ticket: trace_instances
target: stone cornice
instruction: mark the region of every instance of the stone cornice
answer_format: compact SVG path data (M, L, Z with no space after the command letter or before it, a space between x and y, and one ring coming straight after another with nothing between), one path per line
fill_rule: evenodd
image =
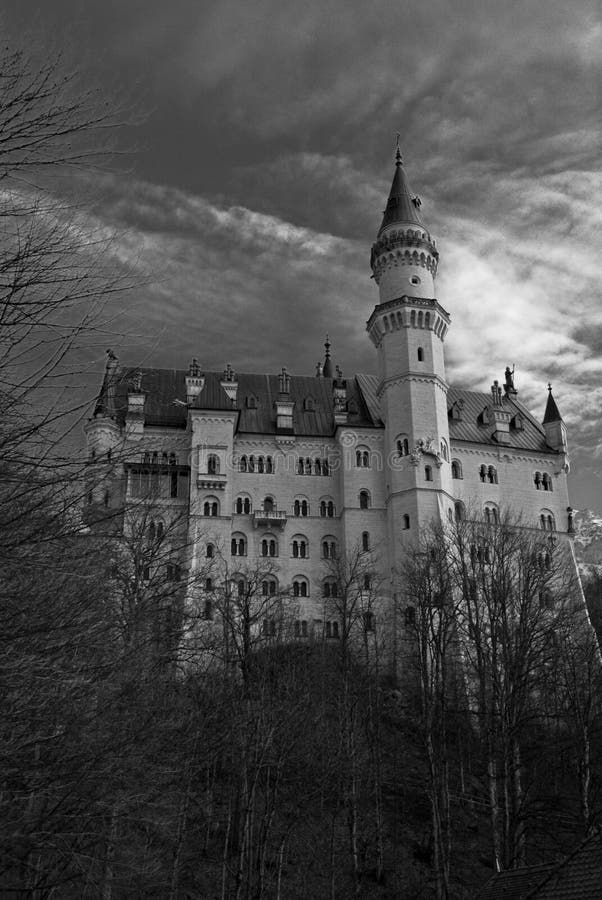
M424 298L407 295L403 295L376 306L366 324L367 329L369 330L374 319L381 315L395 310L399 308L415 307L421 309L433 310L439 313L449 326L451 322L451 318L448 312L444 309L436 298Z
M466 454L490 458L494 457L499 461L506 460L510 465L514 462L527 462L542 465L553 465L558 462L563 455L553 451L547 452L534 450L530 451L523 448L516 448L505 445L497 445L489 444L477 445L473 442L460 442L450 438L451 454Z
M434 384L441 389L446 397L449 389L449 386L446 381L434 373L430 374L411 372L403 375L391 376L380 383L377 389L377 397L380 399L388 388L394 386L410 382Z

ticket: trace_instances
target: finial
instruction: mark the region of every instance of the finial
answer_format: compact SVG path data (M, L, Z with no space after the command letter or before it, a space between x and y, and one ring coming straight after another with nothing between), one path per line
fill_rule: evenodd
M325 358L323 366L322 373L323 377L332 378L332 364L330 356L330 351L331 345L328 333L326 336L326 340L324 344L325 350Z
M549 381L547 388L548 386L548 389L551 395L552 390L552 386L550 382Z
M400 136L401 138L400 132L396 132L396 148L395 163L397 167L403 164L402 156L400 149Z

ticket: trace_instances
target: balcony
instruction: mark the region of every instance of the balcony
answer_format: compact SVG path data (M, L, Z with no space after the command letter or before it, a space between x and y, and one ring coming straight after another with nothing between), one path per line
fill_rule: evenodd
M262 507L253 511L253 525L255 529L260 526L265 527L275 527L284 528L287 520L287 513L283 510L278 510L271 508Z

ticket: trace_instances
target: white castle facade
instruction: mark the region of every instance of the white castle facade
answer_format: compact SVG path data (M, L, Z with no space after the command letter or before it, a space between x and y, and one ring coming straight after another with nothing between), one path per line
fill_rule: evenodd
M356 550L373 553L383 608L395 589L392 577L406 545L434 520L443 522L475 512L494 522L506 508L532 526L570 535L573 526L567 488L568 463L566 429L550 391L542 424L521 404L510 370L485 393L455 388L446 381L444 345L451 318L436 298L437 248L423 220L418 198L411 192L398 150L390 196L371 254L371 268L379 294L366 328L377 354L377 374L346 376L332 366L328 340L325 360L314 376L235 373L228 365L223 372L208 372L194 359L186 371L123 367L111 352L93 417L85 428L89 453L100 472L88 495L90 510L116 512L152 501L149 529L165 534L174 515L186 523L186 557L170 562L167 577L184 577L206 596L207 616L219 573L211 574L208 560L221 559L234 583L244 581L245 573L268 559L271 568L262 585L264 595L286 594L294 600L296 635L338 634L331 557Z

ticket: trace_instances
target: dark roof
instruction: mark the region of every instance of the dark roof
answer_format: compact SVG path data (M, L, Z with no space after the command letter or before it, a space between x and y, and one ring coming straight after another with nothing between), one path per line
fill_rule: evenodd
M186 428L187 418L185 370L151 369L120 368L106 374L94 414L112 416L123 426L127 409L127 395L133 381L140 376L140 388L145 394L144 418L146 425ZM231 402L221 385L224 373L204 372L205 383L201 396L200 408L215 410L235 410L239 412L238 432L270 435L276 431L274 404L279 394L279 375L239 373L236 404ZM294 403L293 426L295 435L328 437L334 435L333 378L292 375L290 379L290 398ZM493 436L494 424L480 424L480 416L492 401L490 394L450 387L448 397L448 408L460 402L462 406L460 421L450 415L449 421L450 437L453 442L468 442L497 446ZM348 407L348 425L359 428L384 426L377 394L378 378L374 375L359 374L346 380ZM509 447L539 452L555 452L546 443L544 429L514 395L504 397L504 407L521 420L522 428L511 427Z
M525 900L532 895L532 891L539 886L552 869L553 865L539 865L541 866L524 867L500 872L493 876L478 896L478 900Z
M602 896L602 843L600 832L596 831L581 844L579 848L565 860L554 868L543 883L532 893L533 900L599 900Z
M596 831L582 842L573 852L560 863L527 867L500 872L493 876L478 896L478 900L599 900L602 896L602 843L600 832Z
M124 425L127 408L127 396L131 383L139 373L141 390L145 395L144 424L186 428L187 418L185 370L121 368L112 375L106 375L95 409L95 415L108 415ZM203 409L239 411L238 431L259 434L276 433L274 404L279 394L279 375L243 373L238 375L238 389L236 402L232 404L221 385L222 373L204 372L205 382L199 406ZM333 379L313 376L290 376L290 398L294 403L293 425L295 434L310 436L332 436L335 430L333 404ZM348 423L356 427L378 427L382 425L380 418L373 419L372 407L366 403L356 378L346 380L349 411Z
M484 410L492 405L492 394L450 387L448 394L448 408L458 401L463 404L460 421L450 417L449 421L450 439L454 441L463 441L498 446L493 437L494 426L490 424L479 424L479 420ZM510 428L510 447L540 452L553 452L546 442L545 431L530 412L515 396L506 395L503 402L505 410L511 412L513 419L517 415L522 421L522 430L515 427Z
M562 421L557 405L552 394L552 390L550 386L543 422L545 424L556 421Z
M414 201L416 195L411 191L403 165L399 156L396 162L396 168L387 204L378 235L389 225L398 224L414 224L426 229L419 212L419 207Z

